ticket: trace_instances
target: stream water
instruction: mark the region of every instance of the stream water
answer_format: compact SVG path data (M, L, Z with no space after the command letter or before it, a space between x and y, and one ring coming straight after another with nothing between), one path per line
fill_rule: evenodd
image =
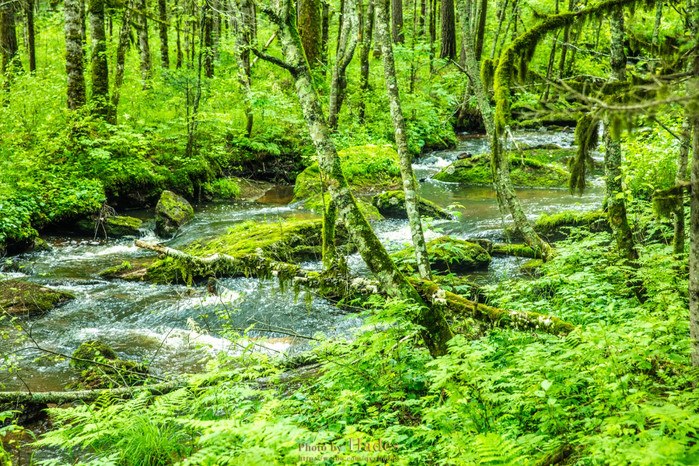
M221 279L221 296L208 296L203 287L167 286L102 279L96 274L102 269L154 255L133 246L133 239L102 241L81 240L49 235L44 238L53 246L52 251L31 253L16 257L22 272L8 274L76 294L76 299L43 316L24 322L35 342L20 348L13 338L0 342L0 354L40 355L35 345L57 353L70 354L85 340L97 339L111 345L121 357L148 361L152 372L158 376L198 371L208 357L218 350L241 351L256 348L271 352L299 351L306 340L288 336L295 332L303 335L343 333L360 324L357 317L335 307L327 301L304 294L282 293L275 281L262 281L250 278ZM483 137L464 136L456 149L424 155L415 164L416 175L421 179L421 195L443 207L458 203L459 218L449 221L437 221L428 226L427 239L446 234L459 238L479 237L500 238L502 223L492 189L434 181L429 177L455 160L461 152L482 153L489 149ZM184 227L178 237L164 243L176 248L193 239L224 233L229 226L241 221L286 218L313 218L317 216L285 203L289 201L289 188L282 187L267 194L260 203L213 204L196 206L195 220ZM61 389L78 375L67 363L44 360L26 365L18 373L0 373L0 389L41 391ZM518 189L518 196L530 217L565 210L592 210L600 207L602 188L594 187L582 196L572 196L565 190L543 189ZM411 241L407 221L387 220L375 224L376 233L390 250L398 250ZM522 259L495 257L488 270L477 274L475 280L491 282L516 274ZM221 337L215 313L226 310L233 327L246 328L253 324L264 332L250 331L251 338L236 342ZM572 145L573 133L528 132L515 134L516 140L532 144L555 143L565 147ZM368 273L357 255L348 261L356 273ZM147 228L142 234L146 240L161 241ZM129 215L148 217L151 212L128 212ZM319 268L319 263L307 263L308 267Z

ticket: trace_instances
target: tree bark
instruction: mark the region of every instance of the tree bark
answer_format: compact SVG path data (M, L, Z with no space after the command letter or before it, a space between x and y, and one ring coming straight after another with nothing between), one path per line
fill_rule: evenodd
M29 70L32 74L36 69L36 60L35 37L35 22L34 18L35 8L35 0L27 0L26 5L27 36L27 44L29 64Z
M454 0L442 0L441 5L441 45L440 58L444 58L452 60L456 58L457 51L456 42L456 28L455 19Z
M251 137L254 122L254 118L252 109L251 80L252 70L250 58L250 47L252 47L254 39L255 19L255 15L254 6L252 0L241 0L239 6L231 8L231 14L234 24L233 30L235 35L234 50L235 57L237 62L239 81L243 87L244 93L246 124L246 137Z
M562 80L565 76L565 66L567 53L569 46L571 25L567 24L564 28L562 42L561 47L561 51L558 70L558 78ZM568 11L573 11L575 7L575 0L569 0Z
M690 333L692 348L691 358L693 367L699 366L699 114L695 111L691 118L691 124L693 133L692 146L692 160L690 181L692 186L690 202L691 206L690 231L691 237L689 263L689 299ZM699 1L687 0L687 9L690 34L695 40L695 47L699 47ZM699 93L699 54L695 48L692 60L692 69L693 79L688 84L688 95Z
M337 127L339 114L345 95L347 85L346 70L353 58L358 40L358 18L356 0L345 0L344 5L345 11L343 15L343 26L340 37L338 39L338 48L332 74L329 102L328 125L331 131L335 131Z
M508 4L508 0L504 0L504 1L499 12L498 19L498 23L494 38L493 39L491 51L490 58L492 61L495 57L496 52L499 38L504 20L506 16L506 12Z
M367 93L369 89L369 79L370 61L369 61L372 44L374 20L375 16L374 7L374 0L368 0L366 10L364 16L364 26L360 48L360 90L361 94L359 104L359 117L362 122L365 118Z
M298 19L299 30L305 54L311 69L317 69L320 65L322 61L322 39L323 29L322 6L320 0L302 0L300 3L300 9Z
M123 83L126 55L129 45L132 17L134 6L134 0L130 0L124 9L122 20L122 24L117 47L113 87L111 98L111 113L110 122L116 125L118 118L118 108L120 97L120 91Z
M403 0L391 0L391 18L392 34L394 43L404 43L403 18Z
M76 110L84 105L86 98L86 86L84 76L84 61L83 42L80 24L81 20L80 7L80 0L65 0L64 6L65 26L66 58L67 88L67 106L69 110Z
M203 43L203 65L204 73L207 78L213 78L214 74L214 48L213 31L214 23L213 18L214 12L209 4L209 0L206 0L208 7L202 9L202 14L203 16L202 21Z
M151 54L149 44L147 13L147 5L145 0L139 0L138 2L139 16L139 36L140 58L141 77L143 82L143 89L149 89L152 70Z
M431 273L429 259L426 248L426 243L418 209L417 193L418 187L412 167L412 157L409 151L405 121L402 111L398 84L397 80L391 39L388 28L388 15L385 2L380 0L376 13L377 39L381 43L384 69L384 78L390 105L390 110L399 160L406 208L419 273L422 279L431 279Z
M604 158L606 182L606 193L608 217L611 229L621 256L632 261L638 258L631 230L628 223L621 173L622 151L619 137L612 128L613 123L611 115L606 115L604 122L604 133L605 153ZM612 80L617 81L626 81L626 58L623 47L624 37L624 24L623 11L619 10L612 13L610 19Z
M480 62L482 55L483 48L487 15L488 0L481 0L479 11L478 21L476 33L475 46L475 56L477 61Z
M526 216L518 200L510 178L508 158L503 149L502 142L497 132L493 111L481 79L474 49L470 47L465 47L466 70L473 87L483 119L486 130L491 147L491 164L493 173L494 185L497 195L499 207L503 213L507 210L512 215L515 226L522 236L525 242L535 251L540 251L544 260L550 259L553 254L552 247L536 233ZM462 33L467 39L465 44L473 44L472 36L468 26L469 22L470 7L467 0L460 0L459 7L462 26Z
M168 42L168 25L167 4L167 0L158 0L159 26L160 45L161 57L161 67L164 69L168 69L170 65Z
M402 299L414 303L419 309L415 321L423 327L422 337L432 356L437 357L447 353L447 342L453 335L440 308L436 306L430 307L426 305L418 293L400 272L360 211L342 170L341 163L328 129L311 75L309 65L304 55L302 42L296 27L294 6L290 0L279 0L277 11L267 11L268 15L279 26L279 37L286 62L282 65L289 70L295 81L295 87L312 141L318 154L320 169L326 178L329 192L337 207L340 216L360 254L381 285L382 289L392 298Z
M111 112L109 108L110 101L109 96L109 81L107 47L105 27L105 9L104 0L88 0L88 11L92 46L90 55L91 73L91 100L93 103L93 110L95 114L104 118L109 118Z
M689 152L692 145L691 135L692 131L691 122L691 118L687 117L683 121L681 133L680 149L678 155L675 183L678 187L687 183L688 158ZM684 254L685 246L685 220L684 201L681 196L673 214L673 224L674 228L673 243L673 251L675 255L680 255Z
M16 32L15 9L15 3L10 1L6 1L0 4L0 70L5 77L6 83L10 81L12 76L16 70L21 68L18 56L18 45Z

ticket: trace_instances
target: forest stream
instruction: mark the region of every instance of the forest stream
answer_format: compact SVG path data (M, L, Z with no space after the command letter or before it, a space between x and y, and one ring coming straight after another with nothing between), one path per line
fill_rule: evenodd
M254 347L271 352L300 351L306 342L289 334L312 335L317 332L329 334L346 332L358 324L358 318L326 301L303 293L282 292L276 282L249 278L221 279L219 296L207 295L205 286L165 285L100 279L97 272L127 260L153 256L152 252L137 248L131 239L96 241L58 236L44 236L53 250L24 254L16 259L22 270L10 275L73 293L77 298L30 323L32 342L28 350L36 346L69 356L83 341L95 339L108 343L124 358L149 362L151 372L159 376L200 371L206 357L220 350L241 351ZM445 234L464 239L478 237L502 240L502 222L492 188L459 185L431 180L430 176L457 159L458 153L469 152L475 155L489 150L482 136L462 135L457 148L423 155L415 164L416 175L421 181L420 195L442 207L456 204L460 215L452 220L432 221L427 232L427 240ZM282 218L317 218L291 203L292 187L278 186L256 203L208 204L195 206L195 220L181 229L177 237L162 243L175 248L195 239L219 234L238 222ZM543 213L553 213L564 210L594 210L599 208L603 189L596 183L583 196L574 196L562 189L518 189L518 194L526 212L533 218ZM42 391L62 389L78 375L65 361L58 363L43 360L16 373L2 375L4 389ZM399 250L411 241L407 220L380 221L374 228L382 241L391 251ZM528 258L494 257L489 269L471 276L476 282L491 283L517 274L519 266ZM248 328L252 325L274 331L250 331L251 340L233 344L217 335L216 309L229 309L232 327ZM516 141L532 145L553 143L569 148L573 143L573 132L515 132ZM361 259L356 253L348 262L355 273L368 274ZM147 227L142 233L142 239L151 242L162 242ZM152 211L129 211L129 215L145 218L152 218ZM0 352L7 352L14 343L12 338L0 342ZM321 262L310 262L303 267L319 270ZM264 344L254 339L266 336Z

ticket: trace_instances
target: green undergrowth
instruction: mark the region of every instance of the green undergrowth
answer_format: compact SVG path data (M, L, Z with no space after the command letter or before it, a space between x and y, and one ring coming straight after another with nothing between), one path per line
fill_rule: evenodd
M284 369L268 356L252 352L238 357L218 357L204 374L190 377L189 386L162 397L144 393L127 402L103 397L95 405L50 411L56 426L38 444L56 446L91 465L107 459L122 464L138 464L136 456L165 464L312 464L303 458L339 458L357 445L380 441L392 450L379 452L393 464L411 465L434 464L539 464L547 455L564 454L567 464L589 465L600 464L695 464L699 459L699 448L693 438L699 426L699 392L692 384L699 374L689 367L689 351L686 271L672 255L671 247L656 242L642 246L640 270L619 265L608 234L577 231L573 239L558 244L556 257L539 268L540 277L532 280L513 279L486 288L491 305L553 315L579 327L564 338L485 326L468 321L458 324L462 332L451 341L449 354L433 361L420 343L419 329L408 321L417 310L400 302L382 303L379 298L351 339L320 337L313 351L319 364L298 373L293 383L274 382ZM642 305L626 285L630 277L642 278L649 298ZM354 451L362 465L379 456L378 452ZM264 386L252 381L267 377Z

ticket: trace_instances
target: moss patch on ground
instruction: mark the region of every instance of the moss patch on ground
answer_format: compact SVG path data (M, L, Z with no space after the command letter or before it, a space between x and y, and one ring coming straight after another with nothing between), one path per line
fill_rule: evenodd
M465 273L481 269L487 268L492 259L485 249L476 244L447 236L442 236L427 243L427 250L432 269L439 272L458 273ZM400 269L413 273L417 269L413 247L410 247L392 255Z
M372 203L378 210L381 215L391 218L407 218L407 214L405 206L405 191L397 190L385 192L377 195L372 198ZM421 216L439 219L448 219L452 218L451 214L430 201L418 196L418 210Z
M75 298L73 294L66 292L58 291L33 283L21 280L12 279L0 282L0 313L7 313L12 316L25 316L46 313L61 304Z
M510 155L510 173L513 184L519 187L543 187L566 188L568 184L569 174L563 167L554 163L564 161L574 153L568 149L558 150L529 150ZM434 179L439 181L481 185L492 185L492 174L489 154L483 154L469 159L458 160L434 175Z

